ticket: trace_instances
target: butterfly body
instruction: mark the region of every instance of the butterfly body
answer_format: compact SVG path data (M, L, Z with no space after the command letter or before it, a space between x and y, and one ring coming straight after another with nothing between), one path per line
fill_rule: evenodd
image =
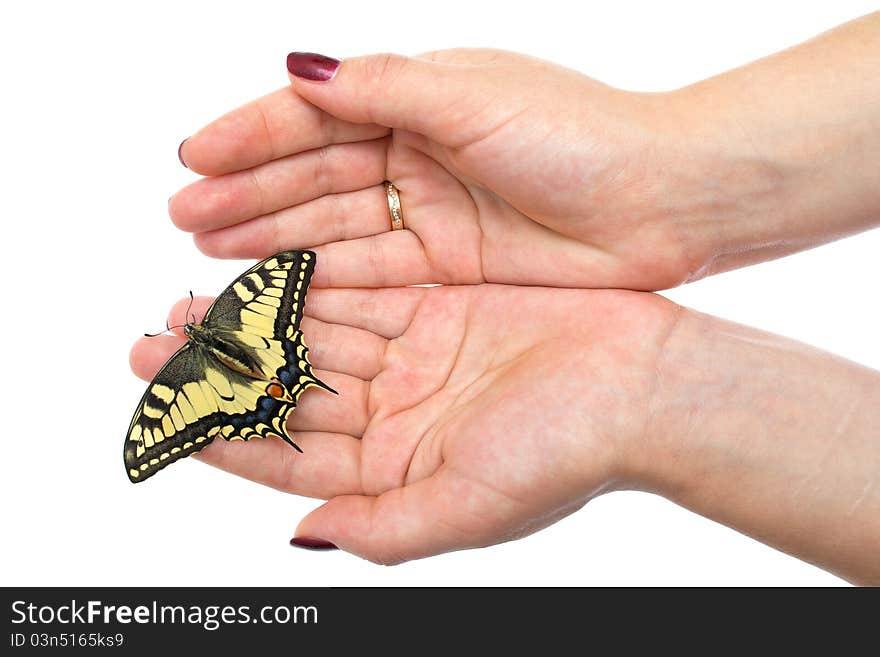
M246 351L236 346L235 342L225 339L216 331L206 326L188 323L183 328L185 336L189 339L194 347L201 349L214 358L222 365L234 371L256 379L269 378L260 368L258 363L248 356Z
M125 443L124 460L129 479L137 484L170 463L202 449L218 436L228 440L249 440L255 437L279 437L298 449L289 436L286 423L303 391L313 385L333 391L313 375L302 333L299 329L307 289L315 261L314 253L306 251L286 251L260 262L237 279L219 295L201 323L187 323L183 329L188 342L173 355L152 381L134 414Z

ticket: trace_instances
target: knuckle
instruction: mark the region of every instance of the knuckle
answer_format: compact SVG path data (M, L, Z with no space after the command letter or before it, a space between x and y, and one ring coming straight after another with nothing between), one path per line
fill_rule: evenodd
M382 123L379 108L383 106L387 98L396 95L400 80L408 65L408 58L392 53L384 53L366 58L363 62L364 67L363 74L365 79L370 83L363 86L367 91L365 96L367 117L371 122Z
M381 548L379 549L375 549L370 553L363 555L365 559L377 565L386 566L392 566L399 565L407 560L395 552L386 548Z
M333 227L335 238L339 241L346 241L353 238L350 230L349 213L346 200L342 194L332 194L325 197L328 208L328 215Z
M317 187L321 190L322 194L327 194L332 188L332 170L331 145L326 145L317 149L314 163L313 178Z
M384 85L397 79L406 67L407 58L401 55L390 53L382 53L367 59L367 68L366 72L370 78Z
M367 256L367 266L369 271L372 272L374 282L379 287L387 287L386 259L383 245L378 239L372 239L368 245Z
M253 105L253 110L255 115L254 120L262 132L263 136L262 143L264 150L263 161L269 161L276 159L276 149L273 136L276 132L273 128L271 110L265 105L265 99L258 99ZM250 145L244 140L240 140L239 147L243 149Z

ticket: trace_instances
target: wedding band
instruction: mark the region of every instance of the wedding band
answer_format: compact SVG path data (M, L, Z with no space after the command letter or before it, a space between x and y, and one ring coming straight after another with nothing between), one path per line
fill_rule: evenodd
M398 189L389 181L384 182L391 218L391 231L404 229L403 218Z

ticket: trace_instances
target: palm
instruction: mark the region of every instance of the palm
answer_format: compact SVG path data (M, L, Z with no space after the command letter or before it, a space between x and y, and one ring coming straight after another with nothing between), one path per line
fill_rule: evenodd
M179 192L169 206L177 225L197 233L197 244L209 254L224 257L261 257L284 248L315 248L325 266L314 282L315 286L372 287L425 283L470 284L486 282L577 287L619 287L656 290L685 280L691 268L669 221L661 221L665 199L656 198L662 174L676 168L661 140L670 140L668 128L646 127L646 118L661 114L644 99L610 89L572 71L509 53L464 50L435 53L433 57L453 65L481 65L502 81L497 90L477 85L449 120L423 128L415 116L402 128L347 122L310 105L290 89L278 91L217 121L189 141L185 152L192 167L211 176ZM380 183L387 177L400 188L407 230L391 233L388 210Z
M407 227L418 239L406 242L393 236L379 237L375 243L398 241L416 266L395 280L376 278L367 282L389 284L438 282L448 284L473 284L487 282L529 285L611 287L634 289L658 289L677 285L689 276L689 266L677 237L663 225L644 221L648 208L632 208L630 196L611 200L597 190L594 198L560 199L566 185L561 171L559 177L536 171L520 181L506 171L519 156L511 144L502 139L485 141L471 149L457 151L425 143L420 136L400 131L394 133L388 156L388 169L405 196ZM568 174L587 179L581 185L600 184L605 163L596 163L596 170L570 168ZM325 246L334 260L351 259L351 244ZM533 145L540 162L539 148L552 150L557 146L544 142ZM357 245L358 251L371 246L365 243ZM343 283L354 285L361 282L353 279Z
M643 430L651 377L661 339L670 322L670 304L650 294L481 286L473 287L367 290L312 290L303 326L320 377L340 392L339 398L315 390L304 396L290 424L305 454L297 455L280 441L255 441L245 444L216 441L200 457L235 473L290 492L335 499L331 504L375 504L390 509L415 502L420 512L404 522L445 522L453 533L430 547L433 552L460 547L496 542L538 529L579 507L611 480L626 475L617 469L623 439ZM147 379L181 339L145 339L136 346L132 360L136 371ZM350 532L364 531L356 512L340 523ZM377 558L383 561L400 560L396 551L411 556L403 543ZM172 322L186 310L182 302L172 311ZM395 518L377 508L369 516Z

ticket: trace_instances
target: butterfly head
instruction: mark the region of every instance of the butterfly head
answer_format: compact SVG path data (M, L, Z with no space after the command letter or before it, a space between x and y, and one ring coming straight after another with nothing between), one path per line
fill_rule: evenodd
M208 341L208 332L206 328L200 324L190 323L186 323L183 328L184 335L189 339L197 343L204 343Z

